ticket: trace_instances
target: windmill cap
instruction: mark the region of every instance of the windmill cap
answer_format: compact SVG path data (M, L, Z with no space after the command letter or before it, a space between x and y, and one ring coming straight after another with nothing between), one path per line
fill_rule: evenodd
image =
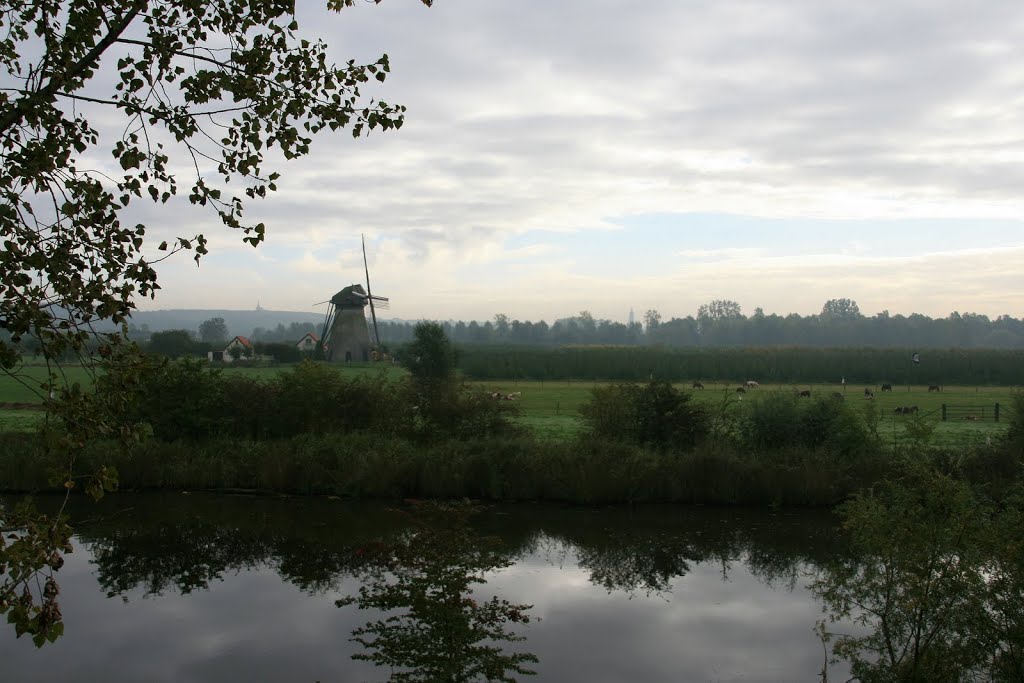
M336 306L365 306L368 300L366 292L360 284L353 284L341 290L332 297L330 301Z

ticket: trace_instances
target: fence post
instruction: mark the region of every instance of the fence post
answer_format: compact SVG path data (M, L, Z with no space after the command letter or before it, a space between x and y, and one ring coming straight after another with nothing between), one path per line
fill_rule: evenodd
M942 405L941 403L941 421L945 422L946 420L947 422L947 406L944 402Z
M994 421L999 423L1000 419L1000 404L996 401L994 408Z

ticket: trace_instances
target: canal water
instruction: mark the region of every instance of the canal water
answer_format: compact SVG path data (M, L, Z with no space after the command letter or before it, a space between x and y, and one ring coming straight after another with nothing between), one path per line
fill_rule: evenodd
M66 633L40 649L5 625L0 633L0 681L300 681L507 680L615 682L710 681L819 681L825 656L814 627L823 614L807 587L816 569L842 552L834 534L835 520L826 512L674 507L570 507L524 504L472 508L416 503L355 503L337 500L177 493L111 496L98 504L76 499L70 507L75 547L57 575ZM829 680L846 680L840 664L829 668Z

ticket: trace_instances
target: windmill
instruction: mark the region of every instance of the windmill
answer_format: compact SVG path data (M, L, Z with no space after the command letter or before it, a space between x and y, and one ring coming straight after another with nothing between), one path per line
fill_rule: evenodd
M319 344L319 351L327 362L335 362L370 361L372 351L369 335L369 328L365 314L365 306L370 306L375 346L380 348L380 340L376 317L376 307L388 308L389 298L371 294L364 237L362 243L366 288L359 284L352 284L339 291L327 302L328 306L322 335Z

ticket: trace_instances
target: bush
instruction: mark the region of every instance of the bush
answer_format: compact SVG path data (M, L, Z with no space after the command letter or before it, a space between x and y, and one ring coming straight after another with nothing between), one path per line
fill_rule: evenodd
M496 400L488 393L451 382L425 382L412 378L404 385L408 403L412 408L412 428L408 435L421 439L433 440L448 438L478 438L516 435L520 430L508 419L518 413L518 406L507 401Z
M864 423L845 402L830 397L806 401L791 393L781 392L771 392L750 401L740 421L741 440L750 448L771 450L780 448L799 447L814 449L823 448L846 455L865 450L873 443L868 427Z
M111 395L127 389L124 402L117 409L124 412L114 418L125 424L147 423L156 437L164 440L205 438L221 432L224 425L223 381L219 370L211 370L204 362L186 358L175 361L150 357L138 365L113 368L98 380L95 394L102 396Z
M706 437L710 430L710 420L704 409L691 403L691 396L663 381L652 381L646 385L622 384L594 388L589 402L580 408L585 427L585 432L589 437L610 439L663 450L668 448L689 450Z
M1024 391L1015 391L1012 396L1008 413L1009 422L1009 426L1006 443L1009 450L1019 455L1024 453Z
M309 361L304 362L278 375L273 385L276 393L275 412L268 419L273 428L272 435L284 437L299 434L345 433L363 431L382 433L394 433L408 431L410 424L409 406L404 399L405 392L400 384L389 383L383 376L365 376L346 380L331 366Z

